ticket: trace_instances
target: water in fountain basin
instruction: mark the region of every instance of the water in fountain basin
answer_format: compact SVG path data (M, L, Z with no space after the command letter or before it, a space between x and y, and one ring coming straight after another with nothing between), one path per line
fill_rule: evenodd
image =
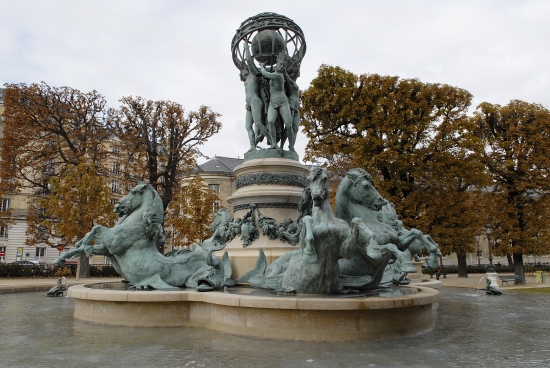
M2 339L0 346L0 366L19 367L39 366L72 367L156 367L160 366L201 367L398 367L463 367L480 365L486 367L546 367L550 365L550 350L546 337L550 327L550 314L547 308L548 294L509 292L498 298L483 295L473 299L458 289L442 288L434 330L422 334L396 339L377 341L360 341L344 343L317 343L267 340L234 336L196 328L131 328L96 325L77 321L73 317L74 300L70 298L46 298L43 292L33 293L4 294L0 296L0 332Z
M485 277L481 277L478 283L477 291L481 290L480 289L480 285L482 280L486 278ZM483 290L485 290L484 288Z

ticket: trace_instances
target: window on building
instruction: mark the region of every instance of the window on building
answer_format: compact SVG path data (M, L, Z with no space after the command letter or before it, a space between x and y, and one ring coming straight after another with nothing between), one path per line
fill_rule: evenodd
M220 189L220 185L218 184L209 184L209 188L218 194L219 197ZM216 214L220 207L220 201L218 200L214 202L212 206L212 212Z
M45 257L45 252L46 248L42 247L36 247L35 250L35 260L43 260Z
M119 185L118 181L112 181L111 185L112 193L118 194L119 192Z
M8 211L10 207L10 199L2 199L1 205L0 207L0 211Z
M112 205L114 205L118 203L118 200L115 198L111 198L110 202L111 202Z
M220 193L220 185L218 184L209 184L209 188L214 191L218 194Z
M112 171L111 169L112 174L114 174L119 175L120 173L120 164L116 163L113 163L112 166Z
M215 201L212 206L212 209L213 213L217 213L220 207L220 203L219 201Z
M0 226L0 237L3 238L7 238L8 234L8 230L7 226Z

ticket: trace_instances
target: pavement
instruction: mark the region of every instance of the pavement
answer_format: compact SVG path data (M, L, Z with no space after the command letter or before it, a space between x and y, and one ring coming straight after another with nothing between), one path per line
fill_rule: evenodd
M49 291L52 287L57 285L57 278L0 278L0 294L6 293L38 291ZM119 276L118 278L81 278L78 280L74 278L67 278L67 280L69 287L74 285L111 282L116 282L122 280Z
M459 288L478 289L478 284L480 288L485 288L485 279L481 280L486 274L469 274L467 278L460 278L455 274L450 274L445 277L441 276L439 281L443 282L441 286ZM503 286L499 279L498 286L502 291L509 290L531 288L550 288L550 279L543 283L536 283L536 276L527 274L525 277L526 281L524 285L519 284L514 286L514 282L508 282L508 286L505 282ZM430 279L428 275L424 275L423 279L425 280L435 280L435 276L431 279ZM511 273L499 273L499 275L514 275Z
M0 278L0 294L5 293L39 291L47 291L51 288L56 285L57 278ZM485 280L480 280L485 274L471 274L466 278L460 278L455 274L450 274L445 278L441 277L442 286L448 287L474 289L485 287ZM536 283L536 279L535 275L526 275L526 285L514 285L512 281L507 285L502 286L500 281L498 287L503 291L508 290L530 288L550 288L550 280L547 280L546 283ZM66 278L69 286L85 284L113 282L117 282L121 280L120 276L119 278L82 278L78 280L74 278ZM432 281L436 278L430 279L428 275L424 275L423 279Z

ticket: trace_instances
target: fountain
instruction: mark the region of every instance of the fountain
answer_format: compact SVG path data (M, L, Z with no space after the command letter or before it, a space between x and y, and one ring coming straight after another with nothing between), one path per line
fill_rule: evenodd
M550 324L550 319L546 318L548 293L509 291L499 298L476 293L474 289L442 287L440 306L434 314L435 327L430 331L396 339L318 343L314 342L274 341L223 334L208 329L147 327L136 328L87 323L72 318L76 300L71 298L46 298L43 292L8 293L0 295L0 309L2 313L2 335L6 337L0 346L3 367L203 367L365 367L422 367L477 366L480 362L489 367L549 367L550 354L546 337ZM21 353L21 345L34 347L33 353Z
M106 256L130 285L114 284L72 286L67 293L75 299L74 319L119 326L164 327L198 327L240 335L288 340L327 341L378 339L403 336L428 330L434 327L433 311L438 301L438 290L412 285L394 286L384 290L378 290L390 261L393 273L404 275L415 270L411 262L414 252L406 251L412 243L418 248L425 247L435 256L438 251L437 243L415 229L394 228L379 216L387 201L377 193L371 176L362 169L350 170L340 184L336 199L337 211L335 215L329 203L325 169L316 166L310 170L299 163L294 147L299 123L297 79L306 48L302 30L289 18L273 13L262 13L243 21L232 42L233 59L244 83L247 107L246 128L250 143L244 163L235 169L237 191L227 200L233 207L234 218L227 210L220 210L211 226L213 236L190 251L176 251L163 256L156 251L155 244L164 239L161 228L163 212L154 189L146 183L139 183L114 209L122 217L112 229L96 226L78 243L75 250L59 258L59 264L71 256L97 254ZM390 278L386 286L405 283L400 275L397 281ZM267 147L258 146L265 139Z

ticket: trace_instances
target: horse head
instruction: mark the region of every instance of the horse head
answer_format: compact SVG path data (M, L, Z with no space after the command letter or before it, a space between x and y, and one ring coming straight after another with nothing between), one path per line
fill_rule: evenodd
M382 207L387 204L387 201L378 193L374 187L372 176L362 169L356 168L346 173L346 178L341 182L345 185L344 181L348 181L349 186L348 193L348 197L350 201L364 206L374 211L380 211Z
M231 216L228 210L224 208L222 208L214 215L214 219L208 227L209 231L214 232L221 225L228 225L231 219Z
M319 206L324 201L328 198L327 175L325 169L319 166L315 166L311 168L310 174L308 178L310 185L311 197L313 201L315 206Z
M130 214L139 208L143 204L144 200L144 195L146 191L148 184L141 182L139 184L130 190L128 194L115 205L114 211L121 217Z

